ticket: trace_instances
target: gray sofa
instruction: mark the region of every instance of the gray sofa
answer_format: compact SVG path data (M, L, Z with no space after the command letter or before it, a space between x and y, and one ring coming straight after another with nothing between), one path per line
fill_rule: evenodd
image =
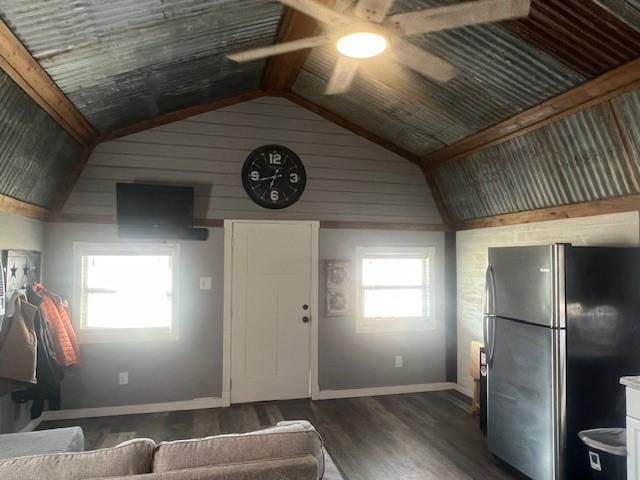
M64 453L24 456L0 461L0 478L4 480L33 480L37 479L58 480L135 480L247 480L251 479L270 480L342 480L342 477L324 447L320 436L309 422L281 422L275 427L245 434L223 435L198 439L157 443L148 439L135 439L112 448L86 452Z

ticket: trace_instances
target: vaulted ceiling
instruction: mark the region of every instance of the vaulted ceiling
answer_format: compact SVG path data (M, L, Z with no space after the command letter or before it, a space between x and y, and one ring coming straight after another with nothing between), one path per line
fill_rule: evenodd
M640 193L638 186L638 132L619 127L618 122L640 122L639 102L634 94L613 100L534 132L477 151L457 152L452 162L431 161L449 148L632 61L640 57L640 0L533 0L530 18L411 37L410 41L447 59L457 70L456 78L443 85L381 59L364 65L349 93L333 96L322 94L337 55L331 46L263 62L234 64L224 54L310 33L317 27L307 17L285 10L278 2L258 0L31 0L0 0L0 18L9 29L0 35L0 194L51 210L59 207L94 144L112 134L152 125L180 111L199 111L225 104L226 99L250 97L263 89L275 90L423 165L448 217L456 224L478 218ZM393 13L451 4L458 0L395 0ZM29 57L21 60L20 49ZM39 69L40 77L30 78Z

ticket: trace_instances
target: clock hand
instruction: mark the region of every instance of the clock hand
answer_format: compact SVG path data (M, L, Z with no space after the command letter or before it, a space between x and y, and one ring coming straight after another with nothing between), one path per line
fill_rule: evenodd
M283 175L279 175L280 169L276 170L275 174L272 178L270 185L270 188L273 188L275 182L277 178L281 177Z

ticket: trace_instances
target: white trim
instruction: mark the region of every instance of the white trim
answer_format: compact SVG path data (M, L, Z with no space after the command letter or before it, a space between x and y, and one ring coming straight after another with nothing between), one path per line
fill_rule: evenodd
M435 270L437 250L435 246L394 247L357 246L355 254L356 272L355 277L356 281L355 302L356 334L367 334L430 331L436 330L435 313ZM423 282L420 287L429 298L429 311L423 311L422 316L411 318L396 318L392 317L370 318L364 318L363 292L368 288L363 285L363 259L367 257L394 258L419 258L429 261L428 278L423 275ZM406 288L419 288L418 284L413 287L406 286Z
M259 220L224 220L224 283L223 328L223 386L222 398L229 402L225 405L230 406L231 388L231 308L232 300L231 296L232 276L233 230L234 224L268 224L309 225L312 230L311 261L311 298L310 302L311 334L310 353L311 357L310 368L310 395L311 399L319 391L318 368L318 321L319 317L318 294L319 260L319 237L320 221L281 221Z
M35 419L33 419L28 423L21 429L20 428L19 433L25 433L34 431L40 424L43 420L42 416L39 417Z
M440 383L435 383L379 387L357 389L337 390L322 390L313 396L313 400L319 400L349 398L376 396L428 392L450 390L457 390L457 384L453 383L444 382Z
M116 406L60 410L54 411L45 411L40 418L42 421L63 420L85 418L102 417L124 415L193 410L226 407L228 403L225 404L225 399L218 397L207 397L184 401Z
M232 259L233 237L233 221L229 220L224 220L224 263L223 308L223 370L222 397L228 401L227 406L230 406L231 386L231 296L232 274ZM214 358L211 362L215 362Z
M181 245L176 242L155 243L145 242L134 243L74 242L73 247L74 264L73 271L73 282L72 311L81 312L73 318L74 327L78 333L78 340L80 344L91 343L124 343L153 341L157 342L170 341L175 341L179 339L180 298L179 292L180 280L180 261ZM167 255L172 257L172 301L171 328L157 328L153 327L125 329L120 328L112 329L92 329L83 327L82 310L82 287L81 283L82 273L82 257L88 255L117 255L120 254Z

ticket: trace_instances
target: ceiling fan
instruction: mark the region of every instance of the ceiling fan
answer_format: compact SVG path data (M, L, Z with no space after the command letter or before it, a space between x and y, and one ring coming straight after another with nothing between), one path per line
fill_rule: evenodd
M401 37L529 16L531 0L480 0L387 16L394 0L336 0L333 9L315 0L277 0L282 4L301 12L321 22L325 28L321 35L231 54L226 57L236 62L246 62L333 43L340 54L330 79L325 93L329 95L344 93L349 89L361 62L387 52L396 62L438 82L448 82L455 74L455 68L445 60L402 39Z

